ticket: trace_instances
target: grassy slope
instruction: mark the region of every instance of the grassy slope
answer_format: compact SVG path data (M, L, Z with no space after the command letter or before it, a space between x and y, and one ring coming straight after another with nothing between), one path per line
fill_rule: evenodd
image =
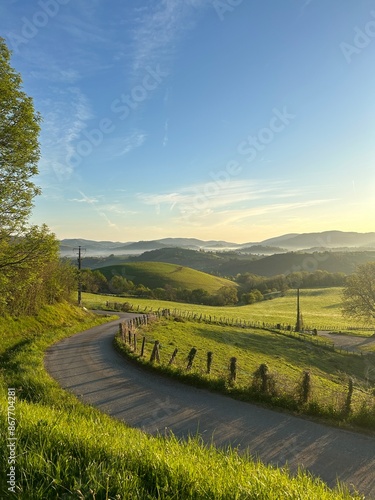
M16 427L17 445L16 474L17 493L11 497L22 499L46 500L54 498L85 499L91 498L148 499L253 499L276 499L280 498L334 500L354 498L343 492L332 492L321 482L303 474L291 479L285 472L240 458L235 452L227 454L203 447L195 441L180 444L173 438L152 438L137 430L131 429L88 406L79 403L75 397L59 388L44 370L43 359L45 349L54 342L101 321L65 304L44 309L38 318L15 319L0 318L0 353L2 364L0 394L0 448L7 451L7 387L15 387L17 392L16 411L17 423ZM9 470L4 452L0 465L0 497L7 497L6 474Z
M115 275L120 275L132 281L136 284L142 284L151 288L163 287L168 284L175 288L193 289L202 288L210 293L214 293L224 286L236 286L234 283L228 280L214 276L189 268L173 264L154 262L138 262L136 263L129 263L98 268L108 279Z
M84 302L91 307L102 307L107 300L126 301L142 308L148 307L156 310L160 308L175 308L182 311L190 311L220 317L239 319L254 322L263 322L275 324L295 325L296 311L296 300L295 291L291 290L283 297L246 306L213 307L153 300L127 298L123 299L114 299L104 296L89 294L83 294ZM343 318L341 314L341 288L323 288L323 289L301 290L301 309L305 324L312 328L336 330L345 330L348 326L363 327L372 326ZM372 332L366 332L369 336Z
M342 419L339 413L343 409L347 392L348 377L353 377L355 381L355 388L352 405L353 414L359 413L362 403L366 400L370 406L375 404L372 390L375 376L370 387L366 380L368 369L368 360L364 357L352 354L346 354L324 349L318 346L259 329L228 327L188 321L176 322L171 319L165 319L150 324L142 333L146 335L146 347L145 356L148 361L155 340L159 340L161 345L160 352L162 365L169 371L168 363L175 348L179 349L174 365L177 375L186 374L187 355L193 346L198 350L191 373L193 381L196 376L203 379L209 386L223 388L219 381L227 381L229 376L229 362L231 357L236 357L238 370L235 388L226 386L224 390L238 397L238 389L242 398L253 399L254 395L247 392L247 388L251 385L252 375L261 363L266 363L276 378L276 387L279 393L290 396L288 403L284 401L281 406L289 405L293 409L299 408L290 401L297 399L296 389L302 378L303 371L310 370L313 389L312 393L311 408L301 407L301 411L336 419ZM210 375L206 375L206 353L209 351L213 352L213 363ZM375 421L362 416L362 423L357 418L357 423L375 430Z

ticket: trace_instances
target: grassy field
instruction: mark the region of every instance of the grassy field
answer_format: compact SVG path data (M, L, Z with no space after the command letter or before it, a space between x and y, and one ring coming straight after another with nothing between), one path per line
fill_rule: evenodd
M201 288L212 294L218 291L221 287L226 286L236 287L236 284L226 279L218 277L186 267L173 264L156 262L135 262L98 268L105 276L108 280L115 275L119 275L138 284L142 284L152 289L159 287L163 287L168 284L175 288L192 290Z
M91 294L83 294L84 303L88 307L104 307L106 301L128 302L143 310L152 308L154 310L166 308L184 311L193 311L199 314L204 314L219 318L222 317L245 320L251 322L291 325L295 326L296 316L296 290L290 290L282 297L244 306L235 306L219 307L177 303L157 300L126 298L116 298ZM343 318L341 312L341 288L322 288L321 289L301 290L301 309L306 327L335 331L351 329L352 327L369 329L372 325L373 330L365 330L360 334L369 335L374 333L375 325L364 324L360 322Z
M322 482L301 472L293 478L285 471L240 457L234 450L226 452L204 447L196 440L180 443L174 438L155 438L129 428L89 406L81 404L74 396L62 390L43 368L44 349L55 342L105 320L65 304L57 306L45 308L37 318L0 318L0 356L1 360L0 385L0 446L3 451L0 463L0 497L37 500L62 499L115 499L119 500L144 499L196 500L205 499L247 499L274 500L284 498L303 500L341 500L357 498L340 489L332 491ZM17 439L15 463L15 493L8 492L7 475L11 467L7 460L9 424L7 412L9 388L14 388L16 395L15 406L16 417L15 434Z
M202 381L204 385L247 400L260 400L299 412L323 417L365 427L375 431L375 392L375 370L370 369L375 363L375 359L354 354L341 353L279 334L260 329L215 325L194 321L176 321L171 317L158 320L141 329L139 334L146 337L146 348L144 360L139 359L138 354L133 354L139 361L148 362L155 340L160 342L161 369L170 374L192 382ZM266 364L274 379L274 394L263 395L252 389L253 375L261 364ZM304 371L309 371L311 379L311 393L307 404L299 404L299 392ZM345 407L349 376L355 381L350 415L345 415ZM237 359L237 376L235 384L229 384L229 367L232 356ZM197 351L192 370L186 371L188 353L193 346ZM213 361L211 373L207 374L207 355L209 351L213 353ZM178 353L172 367L168 366L173 352L177 347ZM121 339L117 339L118 346Z

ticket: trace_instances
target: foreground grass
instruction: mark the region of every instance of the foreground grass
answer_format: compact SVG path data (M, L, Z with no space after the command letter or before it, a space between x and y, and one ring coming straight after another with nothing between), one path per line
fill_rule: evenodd
M7 420L7 388L14 387L17 395L16 404L16 493L8 493L7 475L9 471L6 453L1 456L0 497L38 500L59 499L197 499L300 499L341 500L361 497L352 495L338 487L335 491L328 489L324 483L302 472L291 478L285 471L239 457L235 451L224 452L205 447L196 439L180 443L172 436L155 438L129 428L94 409L81 403L72 395L62 390L44 370L43 359L45 349L54 342L102 321L67 305L44 309L38 319L13 320L9 318L0 320L2 369L1 374L0 446L2 450L7 450L8 425Z
M210 315L217 318L223 317L235 320L239 319L255 323L279 324L295 326L296 317L296 293L293 289L286 293L285 297L264 301L251 305L218 307L178 303L158 300L140 299L129 297L123 298L83 293L83 299L86 307L100 308L105 306L106 301L128 302L141 310L159 309L168 308L186 312L190 311L200 314ZM301 309L306 327L324 330L341 331L350 330L354 328L364 330L356 332L367 337L375 332L375 326L356 321L343 318L341 311L341 288L322 288L316 289L301 290Z

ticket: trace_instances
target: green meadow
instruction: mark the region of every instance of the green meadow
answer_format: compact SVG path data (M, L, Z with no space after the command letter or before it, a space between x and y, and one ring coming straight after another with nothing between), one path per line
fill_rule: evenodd
M205 447L196 439L185 442L172 437L151 437L136 429L132 429L89 406L81 403L71 394L62 390L46 372L43 365L44 351L52 344L75 333L107 320L65 304L44 307L37 318L0 318L1 357L0 388L0 444L2 451L7 450L8 422L7 418L8 388L15 388L16 426L15 493L9 492L6 478L10 468L5 452L1 461L0 497L40 500L57 499L112 499L117 500L146 499L171 499L273 500L284 498L303 500L342 500L362 498L348 493L340 487L332 491L321 481L301 472L292 477L288 471L265 465L240 456L234 450L219 451L212 447Z
M150 355L156 339L160 342L160 364L154 363L155 368L185 381L200 385L229 394L235 397L251 401L260 401L301 413L325 418L334 421L375 430L375 374L368 368L375 363L375 358L351 353L338 352L321 344L290 337L258 328L247 328L209 324L204 322L183 320L177 321L173 317L159 319L140 329L139 336L146 336L144 358L139 358L139 350L132 354L132 347L123 344L120 338L116 338L116 345L142 363L149 365ZM254 374L261 364L266 364L274 384L270 394L262 394L253 387ZM303 373L309 371L311 384L309 400L303 403L299 402ZM354 381L350 415L345 413L349 377ZM237 370L235 382L230 382L230 359L236 357ZM192 369L187 371L187 357L192 348L197 349ZM213 358L210 374L207 373L207 352L212 352ZM179 350L171 366L169 363L175 348Z
M296 290L289 290L284 297L277 298L256 303L251 305L216 307L156 300L127 297L113 297L83 293L84 304L88 307L97 308L104 308L107 301L114 302L127 302L133 305L135 309L151 311L165 308L208 315L214 318L225 318L263 324L263 323L289 325L294 326L296 321ZM339 331L358 329L358 333L369 335L375 332L375 326L344 318L341 313L341 288L321 288L301 290L300 304L304 322L306 328Z

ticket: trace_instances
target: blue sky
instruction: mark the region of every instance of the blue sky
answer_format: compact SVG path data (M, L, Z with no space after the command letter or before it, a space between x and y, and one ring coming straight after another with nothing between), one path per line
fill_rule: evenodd
M12 65L22 74L25 91L34 98L35 107L42 115L40 175L35 180L44 193L36 200L32 223L46 223L59 238L80 237L99 240L128 241L176 236L244 242L256 241L290 232L298 233L336 229L346 231L374 232L375 186L375 1L362 0L126 0L4 0L0 6L0 32L13 52Z

